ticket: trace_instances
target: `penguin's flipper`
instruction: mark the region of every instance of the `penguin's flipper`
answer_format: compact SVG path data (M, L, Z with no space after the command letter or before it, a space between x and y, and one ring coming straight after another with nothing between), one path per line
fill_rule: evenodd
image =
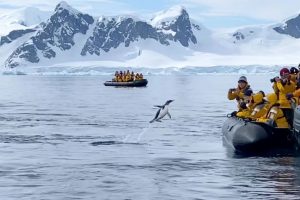
M171 116L169 112L167 112L167 114L171 120Z
M165 106L157 105L152 106L154 107L163 108Z

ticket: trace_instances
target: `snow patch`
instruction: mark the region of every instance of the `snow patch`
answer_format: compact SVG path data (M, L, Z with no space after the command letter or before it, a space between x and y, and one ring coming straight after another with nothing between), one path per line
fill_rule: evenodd
M51 12L39 10L38 8L31 7L27 7L25 8L17 9L15 10L3 13L0 14L0 22L1 26L0 31L0 36L3 36L8 34L13 30L18 30L23 29L32 28L43 22L47 21L51 14Z
M175 21L178 16L180 16L185 8L183 6L177 5L178 6L174 6L167 10L161 11L155 14L155 17L152 18L150 22L150 23L153 27L157 27L161 25L164 22L168 22Z

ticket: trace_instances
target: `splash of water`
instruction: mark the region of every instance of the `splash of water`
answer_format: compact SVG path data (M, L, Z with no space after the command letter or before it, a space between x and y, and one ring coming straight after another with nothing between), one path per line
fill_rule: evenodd
M122 142L124 143L128 142L127 141L130 137L129 133L127 136L126 134L126 136L123 140Z
M148 124L148 127L142 129L142 131L139 135L137 139L137 142L139 142L144 134L151 128L151 124Z
M150 124L148 124L148 127L143 128L141 132L139 134L137 138L136 143L140 142L141 139L144 134L150 129L152 125ZM123 140L122 142L124 143L128 142L129 139L131 135L126 135L126 136Z

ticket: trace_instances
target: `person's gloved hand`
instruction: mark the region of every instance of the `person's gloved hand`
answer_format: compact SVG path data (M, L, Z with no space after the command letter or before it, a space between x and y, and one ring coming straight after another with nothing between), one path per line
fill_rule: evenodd
M293 94L292 93L288 93L287 95L286 93L286 97L289 101L293 96Z
M236 89L234 88L230 88L228 92L231 93L236 91Z
M231 117L235 117L237 113L237 111L233 111L230 115Z
M275 82L280 82L281 79L278 77L276 77L274 78Z

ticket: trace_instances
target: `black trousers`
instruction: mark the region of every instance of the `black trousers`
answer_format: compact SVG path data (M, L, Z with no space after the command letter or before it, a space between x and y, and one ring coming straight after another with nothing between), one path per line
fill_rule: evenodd
M294 110L290 108L282 108L282 110L284 114L284 116L286 117L288 124L289 122L290 127L293 127Z

